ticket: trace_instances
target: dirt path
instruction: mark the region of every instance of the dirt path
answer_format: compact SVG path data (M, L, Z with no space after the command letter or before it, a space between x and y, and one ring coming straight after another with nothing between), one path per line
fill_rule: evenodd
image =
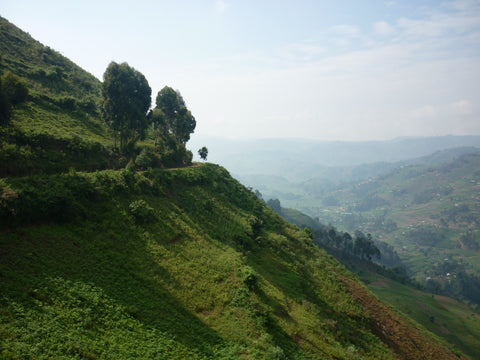
M170 168L165 168L165 170L177 170L182 169L193 168L198 167L202 165L202 163L197 162L193 162L192 165L182 167Z

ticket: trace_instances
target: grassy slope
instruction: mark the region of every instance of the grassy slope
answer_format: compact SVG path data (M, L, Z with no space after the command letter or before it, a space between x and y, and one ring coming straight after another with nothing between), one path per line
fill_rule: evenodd
M41 172L50 173L67 170L72 167L81 170L103 169L116 166L116 160L111 151L112 142L106 127L102 124L98 110L100 101L100 81L57 52L43 45L0 16L0 72L10 71L23 79L29 88L28 100L14 109L10 129L0 129L0 176L18 176Z
M480 345L478 341L480 337L480 327L479 325L480 315L469 307L453 299L446 297L423 292L381 277L378 277L367 286L384 302L393 305L403 313L416 320L424 326L430 331L442 337L476 359L480 353Z
M316 248L305 234L281 220L251 193L218 167L205 165L197 168L139 174L109 171L88 174L74 173L56 176L4 180L3 193L11 194L3 205L2 220L29 222L31 226L13 227L3 225L0 235L1 315L0 331L2 355L6 358L50 357L125 358L235 358L266 359L284 358L390 359L395 358L375 334L379 336L403 358L415 359L426 354L431 358L457 358L423 332L409 326L382 335L381 312L383 321L393 316L386 307L380 311L372 311L368 304L379 302L332 258ZM143 198L149 206L143 216L129 208L130 203ZM62 203L62 195L72 204L64 212L55 211L55 201ZM51 184L64 189L58 199L46 195ZM41 210L43 201L51 213L30 211L28 203ZM366 309L356 303L360 298L370 300L361 302ZM35 181L34 189L28 187Z
M0 16L0 43L1 61L0 66L3 71L10 71L26 80L30 93L30 98L28 102L17 110L14 117L14 125L24 131L31 131L54 134L58 137L71 137L73 133L93 141L108 142L106 128L102 125L97 112L97 106L100 100L100 81L57 52L43 45L5 19Z
M375 267L356 259L350 259L347 264L349 269L359 275L362 282L369 284L368 288L386 304L392 305L397 309L438 336L455 345L474 358L478 357L480 353L480 347L478 341L480 337L480 315L478 311L458 301L448 297L430 294L392 280L375 273ZM321 223L295 209L282 208L282 216L292 223L304 226L308 226L312 229L318 228Z

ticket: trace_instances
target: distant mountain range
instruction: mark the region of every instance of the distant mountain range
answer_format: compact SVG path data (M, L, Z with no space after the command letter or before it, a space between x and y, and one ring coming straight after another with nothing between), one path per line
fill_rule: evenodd
M209 151L209 161L220 164L228 169L231 173L242 177L254 175L280 176L290 181L304 181L319 174L327 168L350 167L360 165L380 163L393 163L426 156L446 149L471 147L480 148L480 136L454 136L402 138L386 141L348 142L335 141L335 142L307 140L285 139L245 140L232 140L194 135L188 144L193 150L207 145Z

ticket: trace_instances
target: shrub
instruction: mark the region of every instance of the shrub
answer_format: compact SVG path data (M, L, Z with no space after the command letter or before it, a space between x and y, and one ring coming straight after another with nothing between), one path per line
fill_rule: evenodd
M145 170L150 167L152 168L159 167L160 165L160 158L159 156L153 149L145 147L136 158L135 163L135 165L144 170Z
M136 224L143 224L151 222L155 219L154 209L147 204L145 200L138 200L131 202L129 206L129 210L130 214L134 217Z
M247 271L246 275L243 282L248 288L251 291L255 290L258 284L258 278L256 274L252 271Z

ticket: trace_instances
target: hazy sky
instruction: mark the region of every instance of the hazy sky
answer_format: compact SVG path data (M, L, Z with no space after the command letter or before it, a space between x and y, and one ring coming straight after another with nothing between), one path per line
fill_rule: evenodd
M101 79L109 61L127 62L146 76L155 95L165 85L178 89L197 120L196 134L246 138L281 137L312 138L326 140L354 140L389 139L400 136L480 134L480 0L405 0L391 1L369 0L165 0L151 1L1 0L0 14L44 44L55 49Z

